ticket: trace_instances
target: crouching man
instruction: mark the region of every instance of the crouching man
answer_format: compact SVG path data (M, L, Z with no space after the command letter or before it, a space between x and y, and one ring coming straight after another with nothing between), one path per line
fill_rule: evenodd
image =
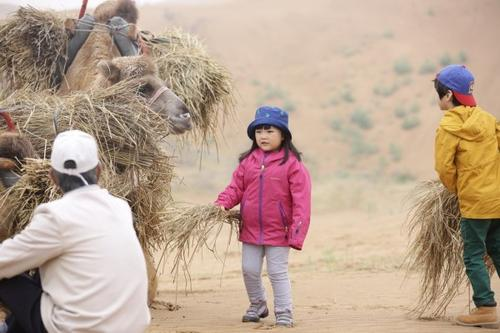
M31 222L22 232L0 244L0 302L11 311L4 325L8 332L40 333L117 332L139 333L145 331L150 321L150 315L147 303L147 280L145 260L133 227L131 210L127 202L113 196L97 185L100 169L96 142L92 136L76 129L58 134L53 144L50 177L64 194L62 198L39 206L35 209ZM37 274L31 275L22 273L37 268Z

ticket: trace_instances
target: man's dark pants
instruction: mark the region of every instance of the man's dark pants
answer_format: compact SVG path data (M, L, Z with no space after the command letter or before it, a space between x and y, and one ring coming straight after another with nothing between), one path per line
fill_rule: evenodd
M9 328L8 333L46 333L41 317L40 302L42 292L39 275L37 272L33 277L27 274L19 275L9 279L0 280L0 302L10 311L10 315L6 318L6 322Z

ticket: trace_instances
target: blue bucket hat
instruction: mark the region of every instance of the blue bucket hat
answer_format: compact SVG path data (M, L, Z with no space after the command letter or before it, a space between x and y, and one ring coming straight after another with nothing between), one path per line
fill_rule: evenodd
M291 137L291 133L288 127L288 113L285 111L277 107L266 106L262 106L257 109L255 114L255 118L249 125L247 129L247 133L249 138L253 140L255 136L255 128L261 125L271 125L276 127L286 133Z

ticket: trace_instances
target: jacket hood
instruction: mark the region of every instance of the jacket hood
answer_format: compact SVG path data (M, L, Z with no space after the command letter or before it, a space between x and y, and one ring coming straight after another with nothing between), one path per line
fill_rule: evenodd
M495 135L496 127L496 119L491 115L483 110L479 107L458 106L447 111L441 121L440 126L442 129L462 139L470 141L482 141L486 136Z

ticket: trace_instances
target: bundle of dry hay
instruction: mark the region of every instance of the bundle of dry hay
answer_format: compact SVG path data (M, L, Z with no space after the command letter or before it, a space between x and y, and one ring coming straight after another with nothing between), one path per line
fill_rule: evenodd
M53 13L44 11L39 11L31 7L20 8L13 16L0 26L0 72L3 76L4 85L8 92L21 88L28 88L32 90L40 90L51 88L53 78L57 71L57 60L60 54L65 51L65 45L67 37L63 27L63 21Z
M422 273L420 284L420 295L416 306L412 309L412 313L420 317L436 318L445 315L447 307L450 303L463 289L467 281L463 260L463 243L460 233L460 210L457 196L446 189L440 181L425 181L418 186L410 196L413 201L409 211L407 223L411 240L405 262L408 273L415 270ZM490 272L492 268L490 264Z
M175 29L155 37L151 33L142 32L142 37L150 48L161 77L165 80L176 94L182 98L190 110L194 126L191 137L205 143L209 137L216 137L218 124L227 117L233 114L234 100L232 82L228 71L208 55L203 45L194 37ZM0 27L0 72L4 75L3 80L7 94L22 87L37 91L53 87L54 78L58 76L58 57L65 52L67 37L63 25L63 20L54 14L29 7L20 9Z
M173 263L171 270L175 281L181 270L184 275L185 281L189 281L189 266L195 253L202 247L208 248L211 252L217 255L215 240L217 239L224 225L229 225L231 229L228 245L231 241L231 235L239 230L240 216L239 211L234 210L228 211L223 210L214 205L204 205L194 206L177 204L169 206L164 212L165 216L162 226L169 236L166 242L165 248L162 254L162 260L166 254L172 257Z
M89 95L82 93L77 93L63 98L47 94L20 90L5 100L0 102L0 107L8 109L18 124L18 128L29 138L39 157L50 157L50 146L56 134L55 127L60 131L71 129L79 129L89 133L95 137L99 147L101 161L104 167L101 184L117 196L127 199L131 205L137 222L136 227L142 244L149 250L160 249L166 237L160 226L164 207L171 201L170 185L173 174L173 170L169 156L162 148L162 139L169 134L168 125L159 115L148 108L142 98L134 93L140 84L135 81L124 81L105 89L93 92ZM0 201L0 212L14 212L3 221L8 224L11 234L27 223L36 204L52 200L54 191L46 179L46 175L36 167L44 164L36 163L31 167L27 167L21 181L5 193L10 199ZM33 190L32 184L41 184L39 188L46 191ZM43 181L37 177L44 177Z
M208 134L216 134L218 121L232 115L234 104L232 82L228 71L212 59L207 53L204 47L199 40L190 35L176 29L167 31L156 37L149 32L141 31L141 37L151 50L159 69L160 75L175 92L179 96L185 101L188 107L192 112L192 119L195 125L195 137L201 137L205 143Z
M58 198L60 195L52 185L48 176L48 171L50 167L48 161L36 159L27 159L26 163L24 167L25 174L14 187L7 189L2 189L0 196L0 211L3 221L0 225L1 230L0 237L1 241L21 231L28 223L36 206L42 203Z

